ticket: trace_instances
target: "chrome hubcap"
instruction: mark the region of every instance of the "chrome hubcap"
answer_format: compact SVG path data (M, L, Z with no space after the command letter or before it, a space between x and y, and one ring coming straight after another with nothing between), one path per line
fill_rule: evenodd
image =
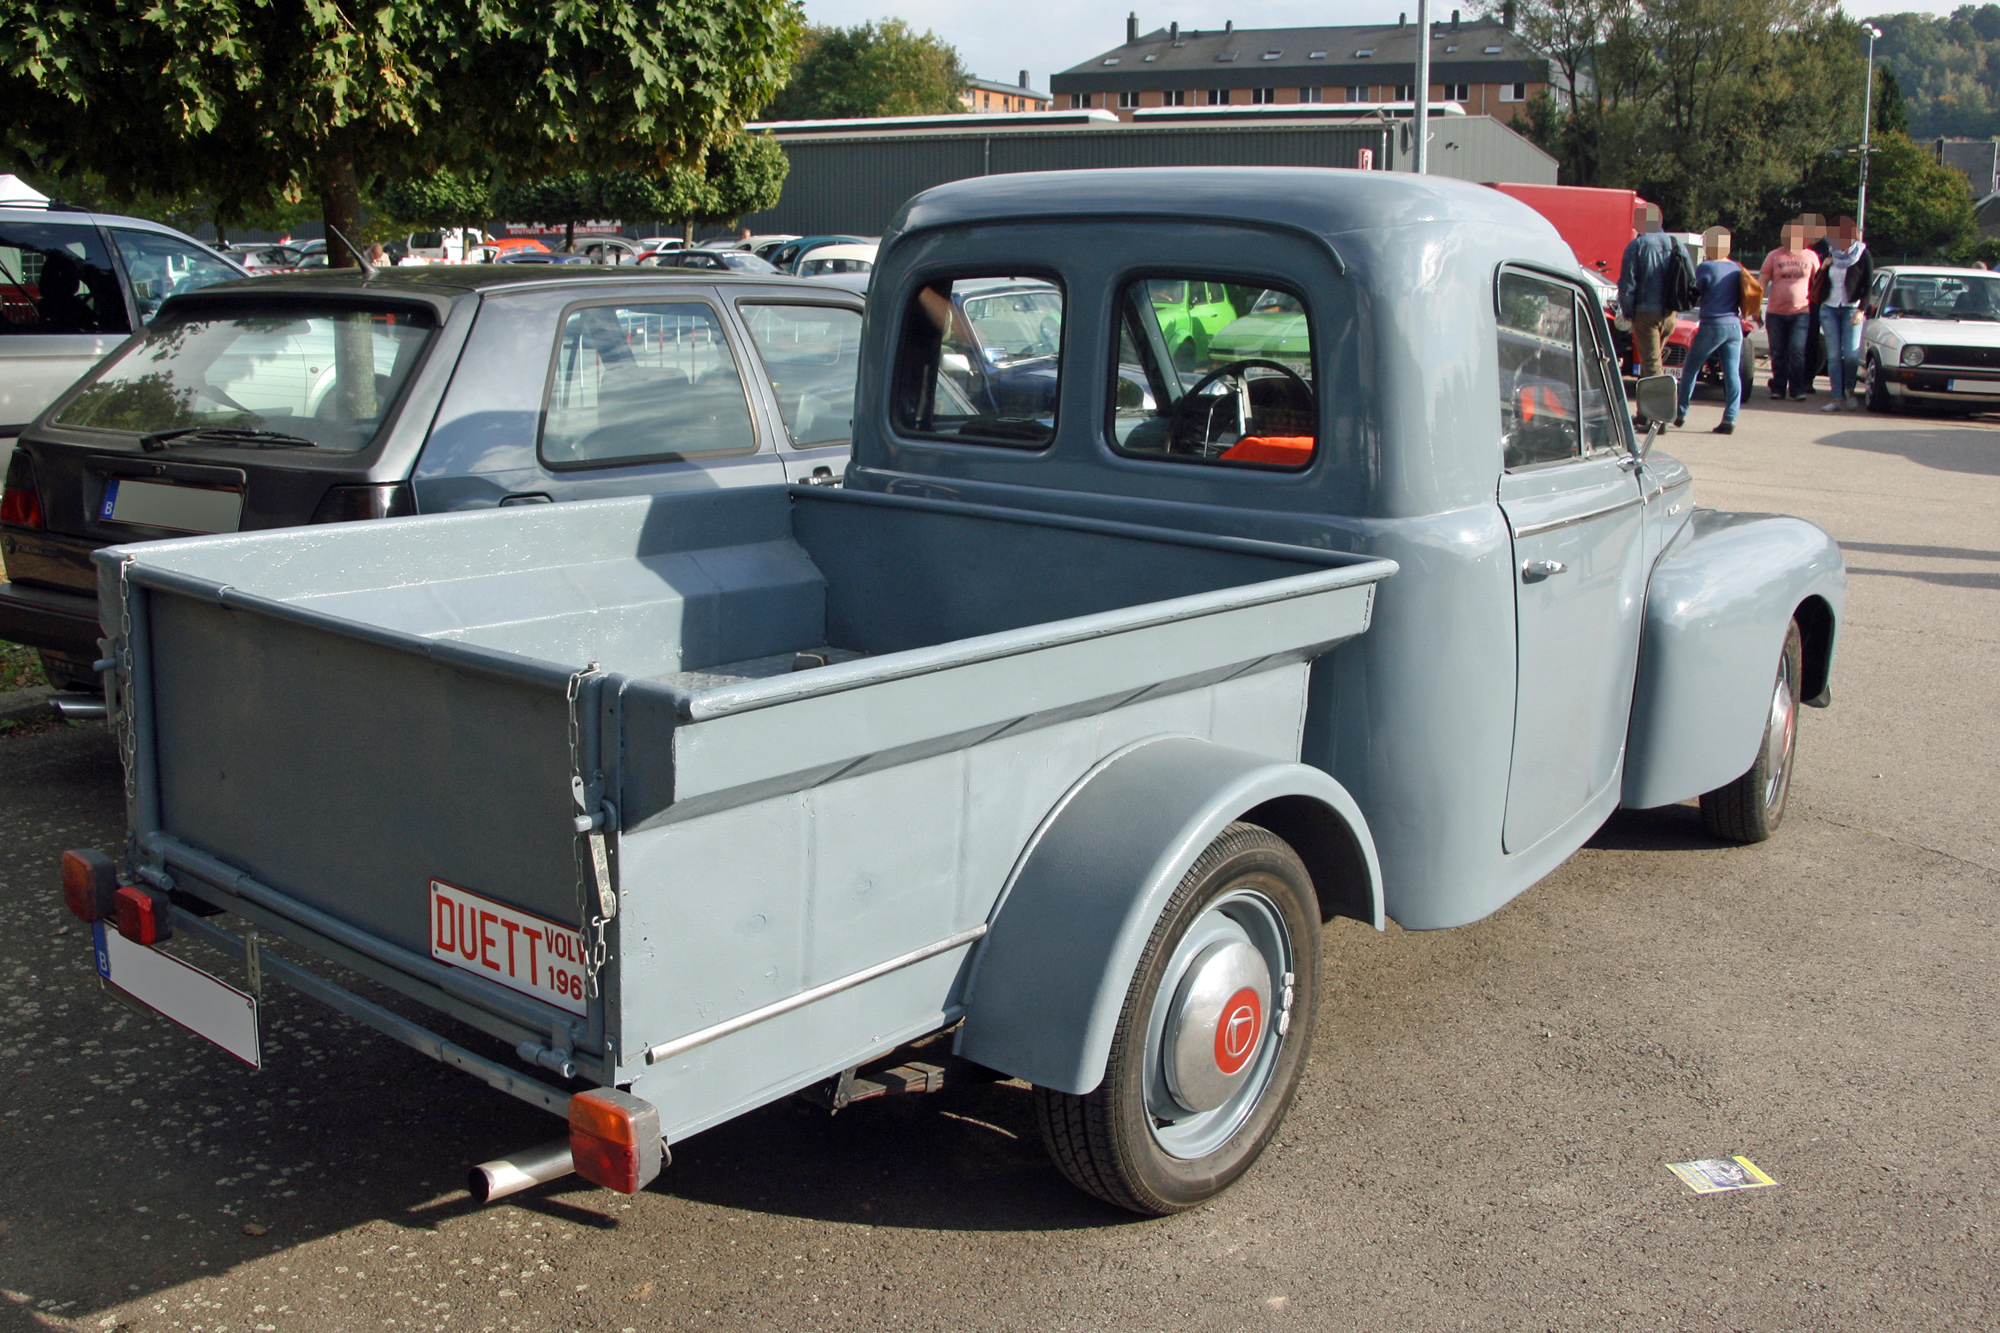
M1172 1156L1192 1160L1216 1151L1247 1119L1267 1086L1289 1029L1294 963L1291 942L1281 913L1269 897L1250 888L1221 897L1198 917L1176 947L1155 999L1148 1023L1146 1109L1156 1142Z
M1790 654L1782 654L1767 729L1765 763L1767 778L1765 801L1767 809L1774 812L1780 808L1787 788L1790 758L1794 752L1798 711Z

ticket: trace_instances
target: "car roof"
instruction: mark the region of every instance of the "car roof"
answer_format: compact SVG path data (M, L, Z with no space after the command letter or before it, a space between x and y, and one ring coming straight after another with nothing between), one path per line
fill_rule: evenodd
M187 241L217 254L227 254L223 249L169 226L143 218L71 209L0 207L0 222L76 222L146 231Z
M1951 276L1980 275L1990 277L2000 276L1990 271L1966 266L1922 265L1898 265L1884 265L1877 271L1906 276Z
M177 307L183 303L210 303L244 297L266 299L275 296L344 296L364 295L421 300L432 305L463 296L526 288L585 288L602 284L634 286L782 287L789 290L824 291L824 284L786 276L710 270L638 269L630 266L497 264L493 265L435 265L381 268L370 279L351 268L314 270L224 281L172 298Z
M844 243L814 248L810 253L810 257L815 260L834 259L853 259L872 260L878 252L879 247L877 243Z

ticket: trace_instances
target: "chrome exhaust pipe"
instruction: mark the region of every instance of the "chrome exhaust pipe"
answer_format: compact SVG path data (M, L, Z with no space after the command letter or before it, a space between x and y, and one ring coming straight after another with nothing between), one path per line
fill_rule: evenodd
M572 1161L570 1140L566 1137L472 1167L468 1173L467 1187L476 1202L482 1205L572 1173L575 1169Z
M104 697L84 694L57 694L50 697L50 702L62 717L73 720L96 719L105 719L109 713Z

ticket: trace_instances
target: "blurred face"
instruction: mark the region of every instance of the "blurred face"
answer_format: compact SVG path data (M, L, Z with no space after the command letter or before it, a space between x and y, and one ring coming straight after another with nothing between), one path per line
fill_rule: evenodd
M1836 222L1833 233L1835 239L1841 247L1845 247L1853 243L1860 235L1860 231L1854 220L1849 217L1842 217Z
M1661 213L1658 207L1649 204L1639 206L1634 209L1633 224L1636 231L1646 233L1660 230L1662 225Z
M1727 259L1730 251L1731 237L1729 232L1719 227L1713 227L1704 234L1704 251L1707 258L1713 260Z
M1789 224L1782 229L1782 244L1785 249L1795 251L1803 250L1807 244L1805 227L1801 224Z

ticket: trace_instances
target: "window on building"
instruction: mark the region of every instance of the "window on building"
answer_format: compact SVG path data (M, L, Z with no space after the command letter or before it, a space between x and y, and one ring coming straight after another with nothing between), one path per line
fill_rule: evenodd
M1069 97L1069 109L1090 109L1094 107L1094 95L1087 93L1071 93Z
M1517 103L1525 102L1527 99L1525 83L1500 84L1499 100L1504 103L1510 102Z
M1414 100L1412 85L1395 85L1393 101L1410 101Z
M1281 51L1272 50L1266 52L1262 55L1261 59L1268 61L1274 61L1279 59L1283 55Z
M1456 53L1459 49L1458 45L1454 44L1450 44L1444 47L1445 54L1451 54Z
M1188 95L1186 90L1168 90L1162 93L1162 106L1176 107L1188 105Z
M1366 102L1372 100L1372 89L1367 86L1351 86L1346 89L1347 96L1346 100L1350 102Z
M1040 277L996 276L933 280L916 292L905 315L893 392L893 419L901 431L959 442L1034 448L1054 438L1064 306L1061 289Z
M1207 105L1227 105L1229 101L1229 92L1225 89L1211 89L1206 91L1205 97Z
M1469 85L1462 83L1442 85L1442 92L1443 100L1463 103L1469 100Z
M1355 58L1369 58L1373 56L1374 52L1374 48L1367 48L1363 49L1357 49L1354 54Z
M1252 90L1252 103L1256 105L1274 104L1276 100L1276 88L1258 88Z
M1308 59L1324 59L1328 53L1324 50L1314 50L1309 53Z
M1500 54L1503 48L1499 45L1489 45L1484 48L1484 54L1491 55Z
M1118 92L1118 108L1124 110L1137 109L1140 105L1140 94L1135 91Z
M1119 353L1114 373L1110 428L1114 447L1123 453L1172 462L1303 467L1312 461L1318 440L1310 321L1302 299L1282 289L1174 277L1145 279L1130 284L1121 297Z
M1320 87L1305 87L1299 91L1299 101L1303 103L1320 103L1324 101L1324 89Z

